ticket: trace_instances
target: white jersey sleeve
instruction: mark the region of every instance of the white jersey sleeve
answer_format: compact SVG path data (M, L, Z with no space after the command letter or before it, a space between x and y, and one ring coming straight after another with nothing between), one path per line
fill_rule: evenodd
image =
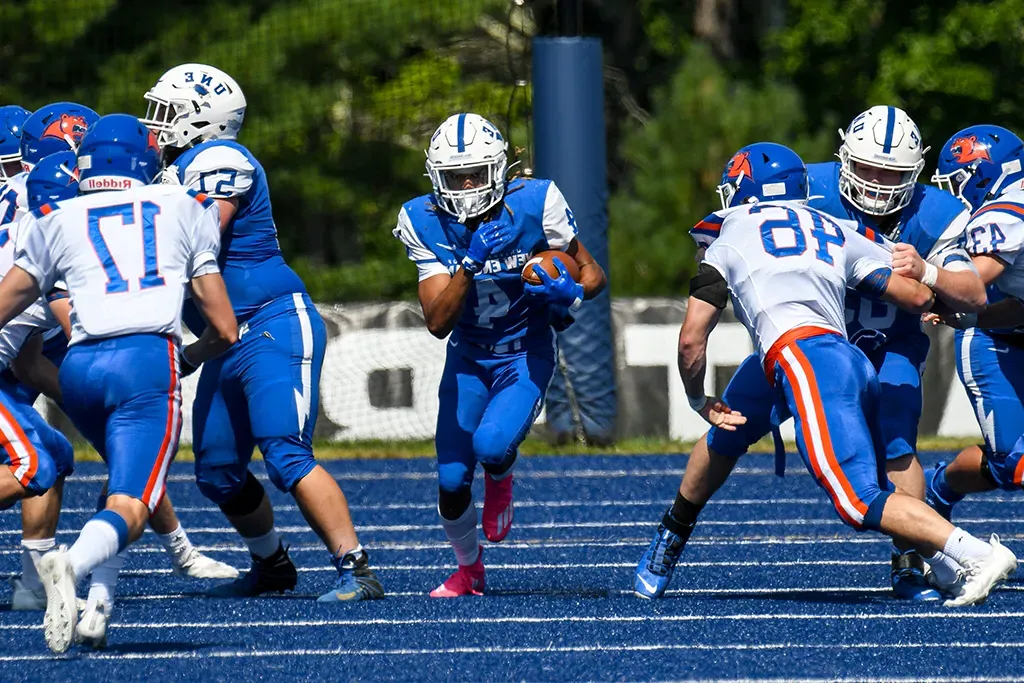
M954 272L969 270L976 272L972 262L963 245L963 237L967 226L970 220L970 214L965 208L949 225L933 246L929 253L921 255L925 260L938 268L942 268Z
M217 257L219 252L221 236L219 206L213 201L208 207L200 207L203 211L193 225L193 231L191 241L193 248L192 257L186 268L186 276L188 280L198 277L219 272Z
M180 173L182 185L213 198L224 199L242 196L251 190L255 169L244 154L233 147L222 145L215 145L200 151Z
M565 251L576 236L578 232L577 224L572 212L560 190L553 181L550 181L545 198L543 217L543 226L546 239L550 249Z
M14 264L29 274L35 281L41 292L47 292L51 290L58 279L53 258L45 235L34 216L29 215L25 222L19 224L19 228L25 233L20 240L15 252L15 259Z
M971 255L995 255L1008 264L1015 264L1024 250L1024 217L1000 210L990 210L976 215L966 227L966 251Z
M400 211L397 224L393 231L393 235L405 245L408 258L417 265L419 275L418 280L422 282L431 277L442 274L449 275L450 273L447 267L442 264L434 253L425 245L413 226L404 206Z

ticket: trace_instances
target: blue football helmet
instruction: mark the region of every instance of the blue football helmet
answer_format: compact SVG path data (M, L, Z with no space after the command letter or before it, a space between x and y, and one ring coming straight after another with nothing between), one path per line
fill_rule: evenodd
M726 165L722 177L722 184L717 188L723 209L753 201L794 200L807 201L809 189L806 166L797 154L785 146L768 142L761 142L749 145L739 150Z
M22 129L25 122L32 113L17 104L0 107L0 184L10 177L5 168L9 164L19 163L21 159L21 147Z
M82 140L89 127L99 119L98 114L84 105L68 102L59 102L42 107L28 117L23 126L21 144L21 158L23 169L28 171L44 157L63 151L75 151Z
M81 191L116 190L150 184L160 170L160 152L155 134L135 117L127 114L112 114L101 117L89 130L78 149L78 163Z
M79 189L79 177L76 154L71 151L64 151L46 157L39 161L28 174L26 181L27 204L30 211L34 211L43 204L65 200L77 196Z
M998 196L1014 184L1024 180L1024 141L1010 130L994 125L982 124L968 127L954 134L946 143L940 152L937 169L931 180L941 189L951 192L973 211L978 210L985 202Z

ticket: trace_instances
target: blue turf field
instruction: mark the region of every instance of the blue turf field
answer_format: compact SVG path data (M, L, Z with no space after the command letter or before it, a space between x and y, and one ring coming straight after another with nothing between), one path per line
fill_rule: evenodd
M311 598L328 587L333 576L326 553L289 499L274 492L278 523L289 540L300 572L299 595L238 601L203 598L204 583L170 577L166 557L147 534L127 562L106 652L77 651L55 660L44 646L40 613L0 612L0 681L65 680L80 682L140 680L247 681L394 679L401 680L863 680L1024 680L1024 594L1021 583L1009 583L981 607L958 611L896 603L887 596L889 547L880 535L855 533L844 527L793 456L786 479L773 477L770 457L750 455L704 513L666 599L652 603L635 598L630 590L633 569L678 484L685 457L613 456L607 457L535 457L521 460L517 468L516 523L506 542L485 549L489 596L448 601L429 600L425 594L448 576L453 560L436 520L433 462L429 459L328 462L347 494L362 538L390 596L385 601L345 606L317 606ZM199 493L191 479L191 464L175 465L169 490L193 542L220 559L247 567L248 555L222 517ZM999 533L1019 555L1024 551L1021 512L1024 496L994 492L963 503L956 512L967 530ZM70 542L89 515L104 474L101 465L83 464L68 483L58 542ZM0 513L0 573L5 578L19 569L17 509ZM9 588L0 585L0 604L9 602Z

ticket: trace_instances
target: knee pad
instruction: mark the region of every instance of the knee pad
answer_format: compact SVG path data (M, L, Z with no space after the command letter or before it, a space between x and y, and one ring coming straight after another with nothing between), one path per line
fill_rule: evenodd
M247 476L251 476L246 465L242 463L235 463L228 465L202 466L197 459L195 469L197 486L205 497L215 504L221 505L230 501L238 494L247 482Z
M480 463L492 467L500 466L514 452L521 439L510 439L503 431L499 425L491 424L481 424L473 435L473 448L475 456Z
M290 493L300 481L316 467L311 444L303 440L299 434L292 437L275 437L259 439L257 444L263 457L268 477L275 487L283 492Z
M25 487L30 496L39 496L45 494L56 483L57 475L55 464L49 456L42 453L37 452L36 456L37 458L36 471Z
M465 463L459 462L440 464L438 467L438 483L440 491L444 493L456 493L465 488L470 487L472 480L472 471Z
M992 462L992 452L987 446L983 445L981 447L982 455L980 465L980 472L995 487L1006 490L1012 490L1017 487L1013 484L1013 472L1004 472L1005 458L1001 458L1002 463Z
M245 479L241 487L233 497L217 504L227 516L240 517L249 515L258 509L265 496L265 490L252 473L247 470Z
M842 521L856 531L878 530L881 519L882 511L887 500L891 493L876 486L872 486L866 490L853 491L863 504L867 505L867 509L860 520L850 514L849 510L842 504L838 498L830 498L834 508Z

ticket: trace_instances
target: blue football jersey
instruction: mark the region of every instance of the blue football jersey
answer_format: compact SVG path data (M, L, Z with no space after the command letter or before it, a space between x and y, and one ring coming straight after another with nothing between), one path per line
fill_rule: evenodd
M577 230L575 220L559 189L551 180L521 179L510 182L498 216L492 220L513 223L518 237L508 247L493 255L475 277L456 329L461 338L482 346L502 344L521 338L525 343L551 344L551 335L548 313L545 307L531 303L525 295L521 273L524 265L535 253L552 249L565 250L576 236ZM421 281L439 274L455 274L469 247L472 231L436 206L432 195L424 195L404 203L394 235L405 244L409 258L417 264Z
M182 185L217 199L238 198L238 210L222 235L218 262L237 318L241 322L247 319L264 305L283 296L307 292L303 282L284 260L277 237L265 171L253 155L237 142L224 140L204 142L184 152L164 173L163 181ZM192 302L187 301L183 318L197 336L206 325Z
M881 242L879 223L887 224L885 236L896 242L911 244L924 259L936 266L954 270L971 268L970 259L962 247L962 236L970 214L957 198L935 187L918 183L910 203L900 211L890 226L893 216L877 217L865 213L842 197L839 191L839 162L827 162L807 165L811 200L808 205L835 217L855 221L861 234ZM919 316L898 309L894 304L865 297L849 289L846 301L846 320L848 337L855 342L866 336L875 338L879 342L910 338L928 344Z

